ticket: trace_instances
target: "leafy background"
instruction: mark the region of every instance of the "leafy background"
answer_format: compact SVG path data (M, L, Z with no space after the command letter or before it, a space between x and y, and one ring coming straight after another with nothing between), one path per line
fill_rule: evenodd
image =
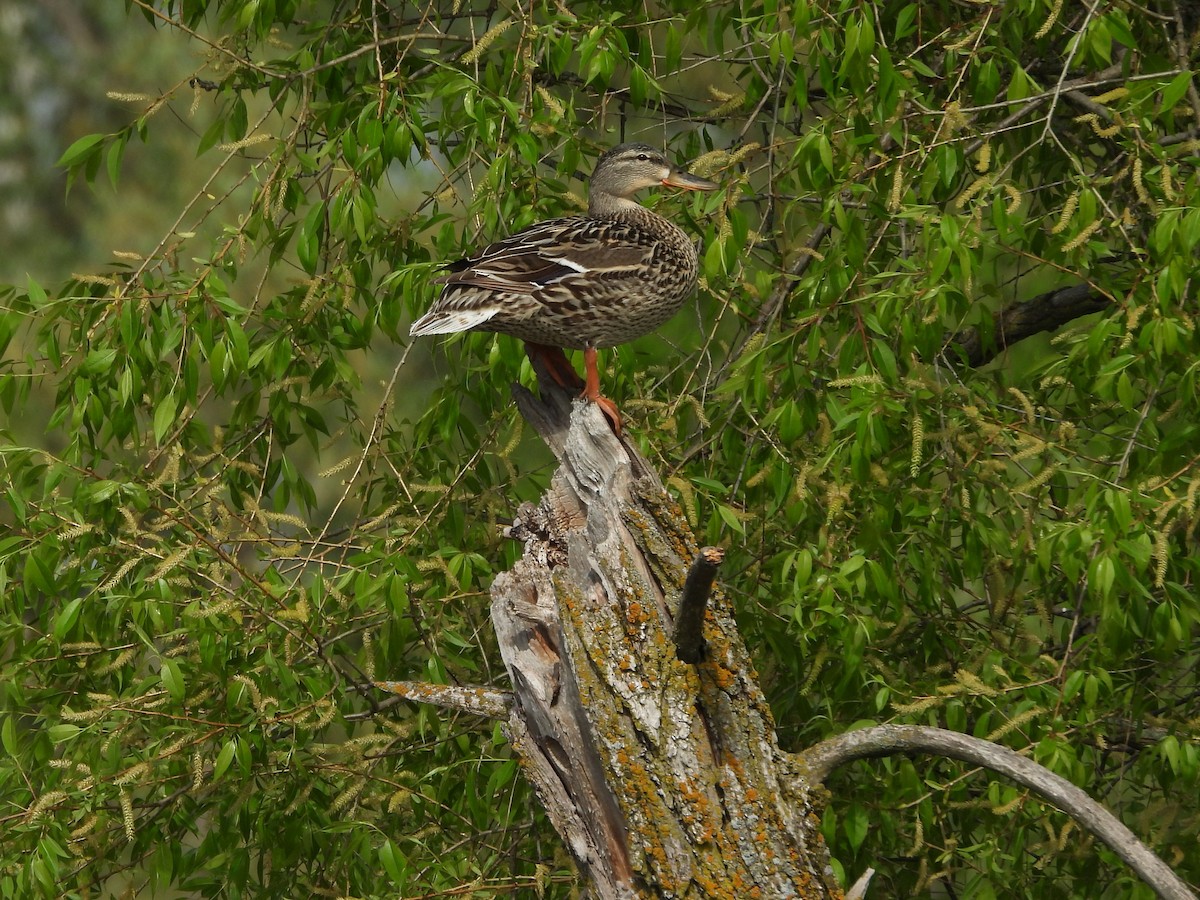
M704 241L702 284L694 302L661 332L604 355L605 385L705 541L729 548L723 573L788 747L800 748L866 720L940 724L1019 748L1104 801L1190 881L1199 882L1197 602L1197 123L1194 4L712 2L491 4L248 0L26 4L1 2L4 228L0 299L0 523L0 801L0 896L570 896L571 869L495 724L389 700L367 684L373 677L504 685L487 618L487 585L520 551L500 536L501 524L548 483L549 455L521 428L506 385L533 380L517 341L486 335L410 343L406 325L432 301L437 265L544 217L579 210L594 156L622 138L660 143L726 188L712 197L647 199ZM1026 793L955 763L896 759L860 765L837 777L822 830L848 878L874 865L879 896L1149 897L1118 860ZM1106 311L1025 343L978 370L963 366L949 338L1010 303L1080 282L1109 303Z

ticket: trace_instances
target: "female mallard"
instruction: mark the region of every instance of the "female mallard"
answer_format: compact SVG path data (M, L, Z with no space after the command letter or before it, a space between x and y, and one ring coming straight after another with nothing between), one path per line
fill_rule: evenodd
M596 349L630 341L651 331L675 315L696 285L699 261L693 243L680 228L631 199L638 190L658 185L708 191L719 186L673 167L661 152L643 143L626 143L600 155L590 183L588 214L547 220L485 247L479 254L448 265L450 273L438 279L446 286L432 308L411 326L411 337L472 330L504 333L526 340L529 354L542 357L548 372L564 386L578 386L579 380L560 348L584 349L586 377L582 395L599 404L619 433L621 420L614 404L600 394Z

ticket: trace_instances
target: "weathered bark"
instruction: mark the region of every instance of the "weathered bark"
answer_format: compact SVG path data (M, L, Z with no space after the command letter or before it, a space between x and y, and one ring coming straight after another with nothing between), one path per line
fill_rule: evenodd
M705 619L703 659L693 666L680 660L670 636L689 566L699 551L682 515L648 465L627 442L615 436L599 410L549 386L540 400L521 388L514 389L519 407L561 462L540 505L524 505L510 533L527 544L523 558L492 584L492 617L515 693L507 731L551 818L575 858L593 897L840 897L819 832L820 789L811 792L792 757L780 750L769 710L725 596L714 590Z

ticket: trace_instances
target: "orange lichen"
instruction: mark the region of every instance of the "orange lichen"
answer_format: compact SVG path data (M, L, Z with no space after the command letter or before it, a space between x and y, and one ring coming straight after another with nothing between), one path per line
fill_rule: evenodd
M646 612L641 603L633 601L628 604L626 612L626 618L629 623L633 625L641 625L649 621L649 617Z
M708 665L709 670L712 674L715 684L722 690L728 690L736 684L737 680L736 674L726 667L714 661Z

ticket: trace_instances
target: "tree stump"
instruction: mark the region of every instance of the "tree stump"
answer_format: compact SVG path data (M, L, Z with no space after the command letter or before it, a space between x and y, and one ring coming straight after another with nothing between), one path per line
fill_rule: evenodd
M680 661L671 635L685 581L698 549L682 514L646 461L612 430L600 411L542 379L542 397L514 386L519 409L559 459L559 467L539 505L524 504L509 533L526 544L523 559L493 581L491 614L514 691L507 732L554 824L576 860L592 897L653 897L841 897L818 826L824 788L809 786L796 758L780 750L770 712L725 597L716 589L703 620L704 651L697 665Z

